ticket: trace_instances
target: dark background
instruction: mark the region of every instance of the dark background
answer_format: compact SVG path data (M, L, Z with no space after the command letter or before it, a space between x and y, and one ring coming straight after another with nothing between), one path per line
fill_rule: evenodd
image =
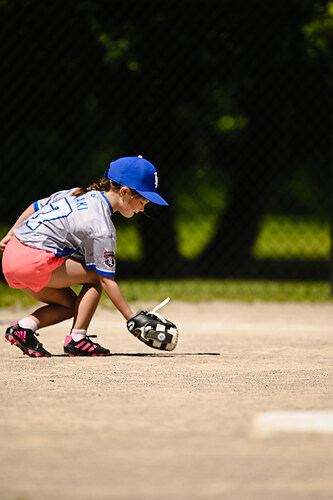
M9 227L31 202L61 189L88 185L102 176L110 161L122 156L141 154L154 163L159 173L159 191L170 203L169 208L149 207L149 217L138 217L134 223L142 236L140 259L128 259L118 254L118 269L123 277L164 277L197 276L303 280L328 280L330 276L330 257L314 252L309 256L305 249L319 238L316 227L329 227L332 209L332 69L333 11L332 2L307 0L232 2L220 0L190 1L182 0L154 1L60 0L51 3L44 0L3 0L0 4L0 43L1 175L0 224ZM290 230L291 246L297 221L305 221L305 231L297 251L255 256L253 249L266 216L296 221ZM202 220L213 220L210 238L193 257L180 253L177 230L180 221L188 227L188 245L195 245L203 236ZM127 222L115 216L115 222L120 231Z

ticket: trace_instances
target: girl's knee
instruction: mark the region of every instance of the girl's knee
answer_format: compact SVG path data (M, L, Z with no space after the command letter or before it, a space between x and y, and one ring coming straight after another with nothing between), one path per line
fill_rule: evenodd
M96 272L96 271L91 270L93 271L88 271L88 273L87 274L89 279L87 284L93 285L96 289L101 289L101 285L99 276Z

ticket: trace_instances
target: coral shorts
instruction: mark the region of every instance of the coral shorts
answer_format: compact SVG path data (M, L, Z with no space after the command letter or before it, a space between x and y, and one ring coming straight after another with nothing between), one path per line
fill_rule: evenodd
M36 292L44 288L50 280L53 270L62 265L64 258L58 257L52 252L30 247L24 244L14 235L5 248L3 253L2 264L3 273L9 286L13 288L29 288Z

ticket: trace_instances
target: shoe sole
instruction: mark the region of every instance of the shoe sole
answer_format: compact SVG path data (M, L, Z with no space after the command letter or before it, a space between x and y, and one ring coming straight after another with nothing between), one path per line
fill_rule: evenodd
M49 354L42 354L33 350L28 348L22 344L11 334L5 335L5 340L9 342L10 342L11 345L15 345L16 346L25 354L31 357L51 357L51 355Z
M76 354L70 353L68 353L64 352L70 357L97 357L106 356L110 356L111 353L91 354L86 354L74 353Z

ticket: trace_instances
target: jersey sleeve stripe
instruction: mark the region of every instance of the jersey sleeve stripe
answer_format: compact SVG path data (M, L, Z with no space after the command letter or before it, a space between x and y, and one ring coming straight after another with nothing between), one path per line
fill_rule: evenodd
M67 257L72 255L78 252L79 250L79 248L76 248L72 249L68 247L64 247L63 249L57 249L56 252L55 251L57 257Z
M35 212L39 210L39 203L40 202L36 201L33 203L33 207Z
M88 270L95 270L97 274L108 277L115 277L115 272L99 270L95 265L91 264L86 266Z
M111 213L112 216L113 214L113 209L110 202L109 201L103 192L104 191L100 191L101 194L103 198L104 198L108 205L110 209Z

